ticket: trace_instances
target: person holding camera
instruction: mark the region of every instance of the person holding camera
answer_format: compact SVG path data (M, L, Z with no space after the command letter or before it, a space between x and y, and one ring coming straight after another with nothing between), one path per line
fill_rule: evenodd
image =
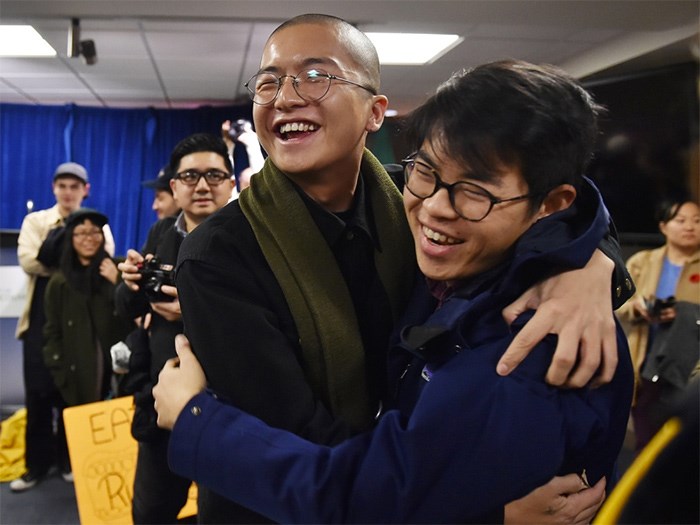
M236 177L236 187L232 195L232 200L236 199L238 195L241 191L249 186L251 176L262 169L264 162L264 158L257 135L253 130L252 123L244 119L239 119L233 122L229 120L224 121L221 126L221 135L228 148L229 156L233 164L233 158L236 144L242 144L245 148L248 160L248 165L239 172Z
M234 187L232 176L233 168L223 139L209 134L194 134L180 141L172 151L169 166L173 174L170 184L175 200L182 210L178 216L161 219L153 225L141 253L133 249L128 250L126 260L118 266L124 282L116 290L117 310L133 319L151 312L148 348L131 354L126 382L129 392L134 394L135 410L131 433L139 444L133 495L132 511L134 523L174 523L180 510L186 504L190 481L172 474L167 466L167 452L169 433L157 428L151 390L164 363L176 355L174 342L175 336L183 331L178 293L173 283L172 275L182 240L208 217L227 203Z
M637 289L635 295L618 310L619 317L624 321L635 371L636 392L632 412L635 436L635 449L638 453L662 426L674 398L685 386L698 359L698 336L697 321L700 317L700 207L693 201L669 201L661 204L657 215L660 230L666 240L664 245L656 249L637 252L626 263Z

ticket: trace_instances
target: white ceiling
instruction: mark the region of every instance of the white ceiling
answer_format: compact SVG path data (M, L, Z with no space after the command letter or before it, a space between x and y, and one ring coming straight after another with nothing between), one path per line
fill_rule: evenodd
M59 53L55 58L0 58L0 102L31 104L74 104L110 107L194 107L202 104L225 105L247 100L242 84L257 70L262 48L271 30L288 17L307 12L321 12L343 17L365 31L387 31L459 33L465 40L434 63L426 66L384 66L382 70L382 91L389 96L391 107L403 113L421 103L432 90L455 70L492 60L508 57L559 65L580 79L598 73L664 65L697 59L700 4L697 0L617 1L579 0L349 0L184 0L94 0L68 1L0 0L0 24L32 24ZM67 58L67 36L71 18L80 18L81 38L95 40L98 63L89 67L79 58Z

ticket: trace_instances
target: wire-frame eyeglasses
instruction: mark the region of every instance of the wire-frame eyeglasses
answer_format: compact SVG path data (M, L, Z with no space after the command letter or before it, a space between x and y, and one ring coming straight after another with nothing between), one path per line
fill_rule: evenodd
M320 69L310 69L301 72L296 75L287 75L277 76L270 72L261 72L254 75L244 84L253 102L259 105L271 104L278 97L284 78L290 78L294 89L298 96L307 102L316 102L323 98L329 92L332 81L339 81L359 87L375 95L377 94L375 89L348 79L337 76Z

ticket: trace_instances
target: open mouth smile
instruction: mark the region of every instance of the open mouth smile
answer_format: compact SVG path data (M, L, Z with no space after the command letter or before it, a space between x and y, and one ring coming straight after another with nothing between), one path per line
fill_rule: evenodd
M450 237L441 233L435 231L431 229L426 226L422 226L422 232L432 243L440 245L453 245L462 243L464 241L454 238Z
M316 124L304 122L289 122L281 124L278 129L279 136L284 140L288 140L299 136L302 134L315 132L318 128Z

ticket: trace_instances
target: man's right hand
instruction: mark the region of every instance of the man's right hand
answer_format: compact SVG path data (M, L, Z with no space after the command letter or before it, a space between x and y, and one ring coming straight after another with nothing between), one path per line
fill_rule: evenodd
M141 278L141 274L139 272L140 266L145 259L137 250L129 249L127 253L126 260L118 264L118 268L122 273L122 280L131 291L138 291L139 287L137 283Z

